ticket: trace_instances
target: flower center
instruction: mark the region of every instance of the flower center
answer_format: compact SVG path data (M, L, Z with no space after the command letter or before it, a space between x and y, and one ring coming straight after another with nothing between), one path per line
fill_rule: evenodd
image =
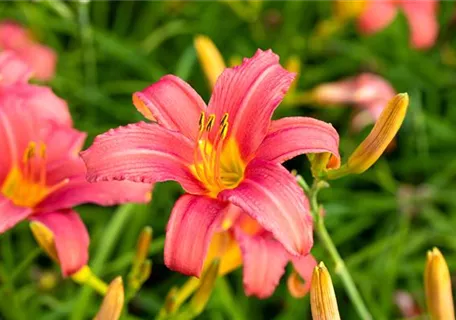
M33 208L48 195L69 181L66 179L50 187L46 186L46 147L43 143L39 143L39 148L36 142L31 141L28 145L24 153L22 161L22 166L14 165L8 174L1 188L1 193L12 201L15 205L25 207Z
M199 122L199 132L197 142L194 153L194 163L190 168L192 172L205 186L208 190L210 196L216 197L219 192L225 189L232 189L238 186L242 179L244 174L245 165L242 160L238 147L234 139L230 138L226 139L229 127L228 114L225 113L220 122L217 134L210 138L216 119L215 115L211 114L206 120L206 114L202 111Z

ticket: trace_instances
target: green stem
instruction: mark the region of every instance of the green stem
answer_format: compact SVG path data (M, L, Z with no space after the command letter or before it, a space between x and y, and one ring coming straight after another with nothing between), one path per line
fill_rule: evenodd
M316 223L316 231L323 246L329 254L335 266L335 271L341 278L346 291L356 310L361 319L366 320L371 320L372 316L367 309L355 284L352 277L331 238L325 226L323 218L320 213L320 207L318 204L317 196L320 189L329 186L325 181L314 181L312 187L308 193L310 200L312 214ZM299 180L298 178L298 183L302 185Z

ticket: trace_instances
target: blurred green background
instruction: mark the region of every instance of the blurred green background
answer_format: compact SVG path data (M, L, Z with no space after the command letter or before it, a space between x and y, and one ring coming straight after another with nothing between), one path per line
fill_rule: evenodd
M397 146L365 174L332 182L330 188L321 192L321 201L325 205L327 226L375 319L401 319L394 297L398 290L408 291L424 309L423 273L426 251L437 245L446 257L451 270L456 270L456 114L456 25L450 21L456 7L454 1L441 1L439 11L440 37L433 49L422 52L409 48L409 32L405 17L400 13L392 25L374 36L360 36L353 25L323 41L311 41L317 24L332 15L332 2L297 1L249 3L170 1L86 1L74 2L52 1L0 2L0 18L16 20L33 31L37 39L55 49L59 53L57 75L50 84L57 94L68 101L77 128L89 133L88 145L95 135L114 127L143 119L131 104L131 94L158 80L163 75L173 73L188 82L208 101L209 89L193 49L193 36L203 34L213 39L225 58L252 56L257 48L271 48L280 55L282 63L292 55L297 55L303 65L297 90L307 90L318 84L369 71L380 75L392 83L398 92L408 92L411 99L408 115L397 139ZM146 206L137 206L132 211L86 206L78 208L91 234L90 266L106 281L128 273L137 237L143 226L150 225L154 230L154 240L150 250L153 263L152 275L140 292L130 303L124 319L151 319L157 314L169 289L185 282L186 277L169 271L163 264L164 229L173 204L182 191L176 183L162 183L155 188L152 202ZM101 298L87 288L82 288L70 280L61 279L59 269L38 249L26 222L0 236L0 319L91 319L99 308ZM274 295L266 300L244 297L241 269L217 282L214 294L200 319L310 319L309 298L293 299L288 292L284 277ZM275 116L308 115L333 123L340 133L342 156L348 156L370 129L355 135L349 131L351 108L328 109L311 106L282 107ZM317 259L325 261L332 275L343 320L358 318L329 260L317 241L313 253ZM304 156L287 163L288 167L310 179L308 162Z

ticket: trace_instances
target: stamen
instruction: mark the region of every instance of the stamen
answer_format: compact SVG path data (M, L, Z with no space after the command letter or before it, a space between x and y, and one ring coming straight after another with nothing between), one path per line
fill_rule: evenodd
M215 120L215 114L211 114L208 119L206 126L206 131L209 132L212 130Z
M204 129L205 121L205 112L203 112L205 111L201 112L199 120L199 130L200 134Z

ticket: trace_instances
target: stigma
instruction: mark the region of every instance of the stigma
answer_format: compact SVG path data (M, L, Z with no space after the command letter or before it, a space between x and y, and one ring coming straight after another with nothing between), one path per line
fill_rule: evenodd
M199 128L198 135L194 152L194 163L191 167L192 172L206 187L210 195L215 196L222 190L235 188L239 184L242 179L245 166L241 158L237 145L233 139L227 139L229 127L229 114L225 113L219 122L218 126L216 126L217 117L213 114L206 116L205 112L202 112L198 122ZM217 130L215 134L213 130Z
M31 141L25 150L23 155L22 162L13 165L4 182L1 188L1 192L5 197L10 199L15 205L25 207L33 208L39 203L48 195L67 183L68 178L52 186L47 186L46 181L46 147L44 143Z

